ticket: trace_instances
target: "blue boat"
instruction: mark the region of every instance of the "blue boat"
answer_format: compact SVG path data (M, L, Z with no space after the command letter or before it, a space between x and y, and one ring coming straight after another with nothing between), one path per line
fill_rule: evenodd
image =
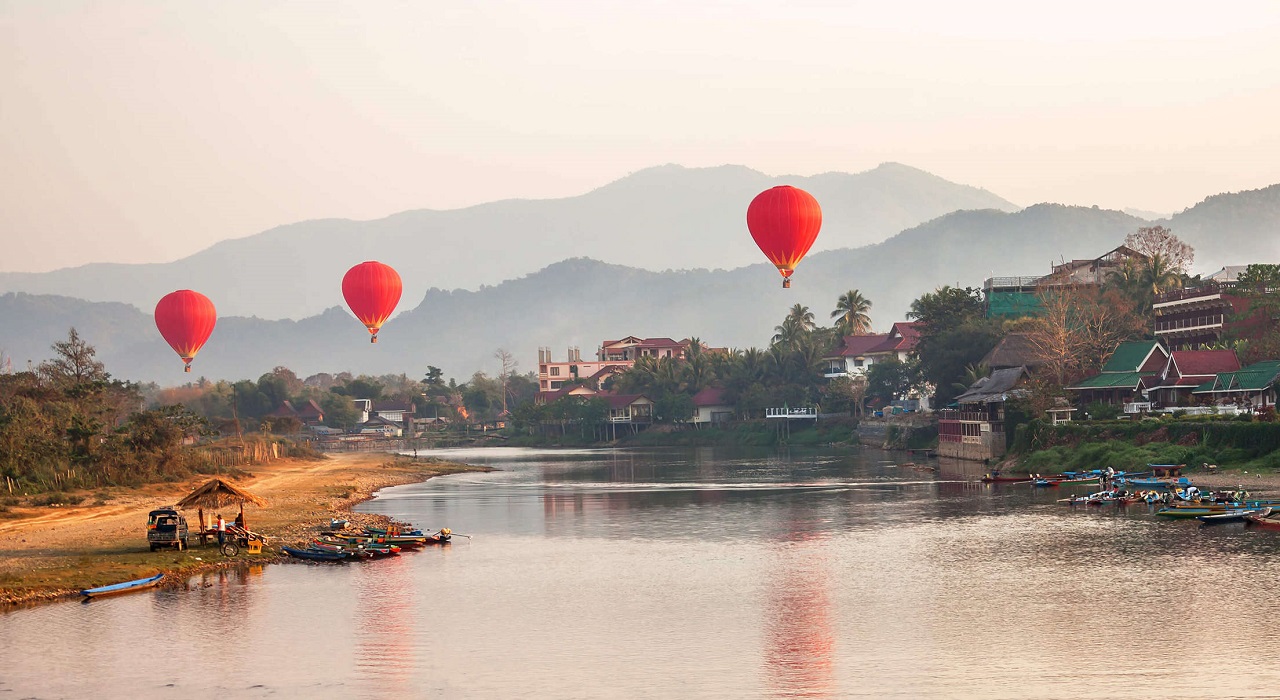
M344 561L350 557L352 553L345 551L330 551L314 549L302 549L286 546L282 548L284 552L293 557L303 559L317 561Z
M101 597L151 588L159 584L165 575L161 573L152 577L134 580L100 587L80 590L80 594L88 598Z

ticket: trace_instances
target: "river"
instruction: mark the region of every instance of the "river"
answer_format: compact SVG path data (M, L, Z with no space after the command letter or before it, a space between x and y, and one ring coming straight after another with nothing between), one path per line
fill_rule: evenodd
M1192 522L1159 522L1142 506L1073 509L1053 503L1062 493L1019 485L982 486L953 464L936 473L902 466L903 455L872 450L771 452L711 449L561 451L500 449L438 452L441 457L498 467L385 490L361 507L431 528L447 526L472 538L390 559L341 565L293 564L206 575L181 588L17 610L0 615L0 697L238 698L242 697L641 698L1022 698L1277 697L1280 693L1280 601L1275 593L1280 537L1234 525L1203 528Z

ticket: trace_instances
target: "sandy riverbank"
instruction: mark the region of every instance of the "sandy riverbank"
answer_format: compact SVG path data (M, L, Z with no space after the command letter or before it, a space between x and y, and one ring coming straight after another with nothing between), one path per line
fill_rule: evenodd
M351 508L384 487L420 481L437 475L467 471L484 471L488 468L379 453L349 453L316 460L280 460L246 469L250 475L232 482L269 501L268 508L247 507L248 528L267 535L269 552L259 557L224 558L212 544L179 553L173 549L150 553L145 537L146 516L153 508L174 503L210 477L200 477L179 483L153 485L137 489L111 489L105 504L68 507L13 508L0 523L0 606L72 596L82 589L166 572L184 576L242 563L249 559L270 560L281 545L304 541L335 517L346 518L358 526L387 523L386 517L351 512ZM427 529L451 525L447 523L415 523ZM185 513L194 529L196 513ZM236 511L229 508L223 513L229 521Z

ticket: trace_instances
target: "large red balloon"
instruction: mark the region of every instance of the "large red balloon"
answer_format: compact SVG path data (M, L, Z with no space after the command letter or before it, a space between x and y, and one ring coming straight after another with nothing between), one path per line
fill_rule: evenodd
M750 204L747 211L747 224L754 240L770 261L774 263L783 277L783 288L790 288L790 278L796 265L807 253L815 241L822 223L821 209L815 198L801 189L785 185L772 188L757 195Z
M345 274L342 283L342 290L345 300L352 311L371 333L371 342L376 343L380 327L394 311L400 299L402 292L401 278L395 270L389 266L375 261L367 261L353 267Z
M179 290L164 296L157 304L154 315L158 330L185 363L185 372L191 372L191 362L210 336L216 324L216 311L212 302L205 295L189 290Z

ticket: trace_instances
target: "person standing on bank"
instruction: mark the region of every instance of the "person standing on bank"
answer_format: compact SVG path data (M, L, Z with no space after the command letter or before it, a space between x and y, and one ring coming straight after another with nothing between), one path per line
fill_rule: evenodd
M226 526L226 522L220 512L217 516L217 532L218 542L220 547L224 544L225 540Z

